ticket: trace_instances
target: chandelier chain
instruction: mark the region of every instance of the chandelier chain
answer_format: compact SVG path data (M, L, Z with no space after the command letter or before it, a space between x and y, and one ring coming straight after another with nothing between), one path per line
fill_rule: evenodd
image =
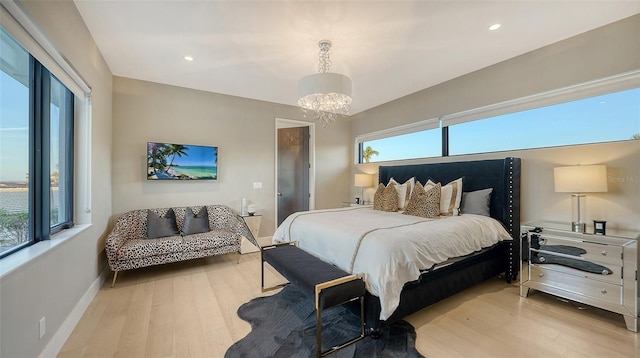
M319 56L318 73L328 73L331 67L332 63L330 59L331 46L331 42L327 40L324 40L319 43L320 50L319 52Z

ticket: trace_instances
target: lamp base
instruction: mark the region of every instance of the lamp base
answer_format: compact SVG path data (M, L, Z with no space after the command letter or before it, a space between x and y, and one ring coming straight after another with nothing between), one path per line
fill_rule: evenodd
M580 222L572 222L572 230L573 232L584 233L586 232L586 223Z

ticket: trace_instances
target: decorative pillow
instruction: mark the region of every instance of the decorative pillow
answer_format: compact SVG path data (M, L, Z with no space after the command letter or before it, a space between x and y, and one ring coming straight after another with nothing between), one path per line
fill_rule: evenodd
M431 186L430 189L425 190L421 183L417 182L414 187L406 209L403 214L429 218L438 218L440 214L440 198L441 188L439 183Z
M194 214L191 208L186 208L185 214L184 223L181 234L182 236L193 234L206 232L210 231L209 223L208 214L206 206L203 206L200 210L197 215Z
M393 178L390 179L389 183L396 183L396 189L398 193L398 206L401 211L405 209L412 192L415 180L413 176L412 178L408 180L404 184L400 184Z
M462 198L462 178L459 178L441 187L440 207L440 211L441 215L446 216L456 216L460 214L460 205ZM427 183L427 185L435 184L430 179Z
M151 239L164 237L171 236L180 235L179 231L177 227L176 218L173 209L169 209L164 217L161 217L152 210L147 210L147 238Z
M462 193L462 199L460 209L463 214L475 214L479 215L490 216L490 199L493 188L489 188L485 189L469 192Z
M374 196L374 210L388 211L390 212L398 210L398 195L394 183L389 183L385 188L383 184L379 184L378 188Z
M376 192L374 193L373 208L375 210L382 210L382 198L385 188L384 184L380 183L377 188Z

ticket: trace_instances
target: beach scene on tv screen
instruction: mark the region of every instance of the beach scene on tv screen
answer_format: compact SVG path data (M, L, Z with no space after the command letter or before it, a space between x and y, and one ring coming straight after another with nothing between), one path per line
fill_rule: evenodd
M217 180L217 147L162 143L149 142L147 145L147 178L150 180Z

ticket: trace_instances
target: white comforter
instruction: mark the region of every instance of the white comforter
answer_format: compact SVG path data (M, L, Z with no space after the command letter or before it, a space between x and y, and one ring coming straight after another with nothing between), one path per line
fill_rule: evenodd
M319 210L292 214L278 228L273 237L273 242L299 241L299 247L336 266L349 273L364 273L367 290L372 294L380 298L382 308L380 316L381 321L387 319L398 306L401 291L405 283L418 279L421 270L428 269L451 258L467 255L503 240L511 239L508 233L497 220L484 216L468 214L437 219L426 219L408 215L373 210L365 207L350 207L339 209Z

